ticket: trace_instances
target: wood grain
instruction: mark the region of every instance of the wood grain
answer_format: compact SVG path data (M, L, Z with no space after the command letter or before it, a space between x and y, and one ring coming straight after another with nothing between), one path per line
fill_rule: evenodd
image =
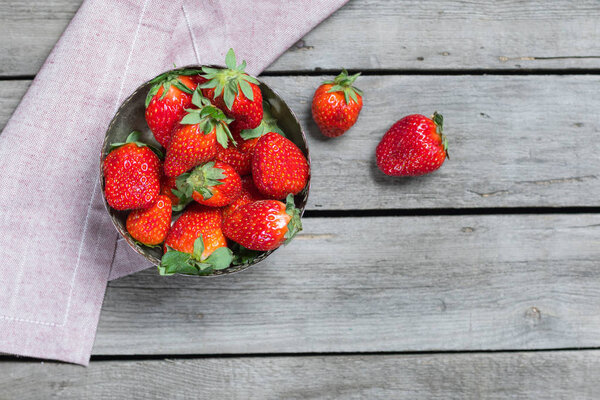
M600 346L600 294L598 261L600 257L600 214L575 214L570 215L510 215L422 217L332 218L305 218L305 231L287 247L279 250L265 262L242 273L211 279L183 277L161 278L153 269L110 282L102 312L93 354L213 354L510 349L533 349Z
M314 89L325 77L263 77L265 81L279 92L297 114L307 132L312 158L312 181L308 209L390 209L449 208L598 206L600 195L600 166L598 133L600 129L597 89L600 84L599 76L491 76L368 76L359 78L360 87L366 91L365 105L357 124L343 137L327 140L320 134L310 115L310 104ZM429 176L407 179L386 177L375 166L374 152L379 140L392 123L402 116L412 113L431 114L435 109L443 113L450 146L450 158L440 170ZM0 128L4 123L28 85L28 81L0 82Z
M0 393L8 399L80 399L103 398L185 399L195 398L218 399L427 399L433 400L465 399L596 399L600 384L600 351L563 352L454 354L281 357L264 357L177 359L142 361L104 361L92 362L89 368L62 364L26 362L5 362L0 365Z
M416 70L507 69L563 69L598 68L600 64L600 44L597 39L600 8L595 0L568 1L510 0L502 2L450 0L437 0L424 3L417 0L351 0L348 4L311 32L270 67L270 71L338 69L342 66L365 70L370 69ZM32 0L25 2L14 0L1 0L0 8L0 76L35 74L79 6L81 0Z

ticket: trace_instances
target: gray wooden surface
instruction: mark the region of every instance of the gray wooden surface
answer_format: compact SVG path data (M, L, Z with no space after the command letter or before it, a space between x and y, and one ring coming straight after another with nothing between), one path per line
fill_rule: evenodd
M360 86L367 89L365 105L357 124L340 140L324 140L310 116L310 104L315 87L326 77L322 76L264 77L265 81L280 93L298 115L307 131L312 158L313 174L308 208L313 209L392 209L564 206L594 206L600 204L600 139L600 115L597 111L600 77L587 75L577 76L508 76L500 75L478 76L395 76L366 76L359 79ZM378 142L390 125L402 116L412 113L432 114L436 110L444 113L451 158L440 170L429 176L412 179L390 178L381 173L375 165L374 152ZM0 81L0 124L1 128L30 81Z
M593 0L570 1L352 0L276 61L262 78L280 92L300 118L308 134L313 163L313 179L305 232L263 264L238 275L208 280L180 277L160 278L152 269L109 283L90 368L75 366L6 357L0 361L0 398L168 398L477 399L535 398L554 399L597 398L600 337L600 184L599 173L600 43L598 39L600 2ZM0 0L0 130L82 0ZM374 168L373 150L382 134L395 120L411 112L430 113L437 110L445 114L451 159L435 174L417 179L388 179ZM366 94L363 112L356 127L341 139L323 140L309 117L310 98L323 73L343 67L369 72L358 80Z
M419 0L353 0L336 14L318 27L271 66L270 71L296 71L300 69L337 69L343 66L366 70L371 70L502 69L568 69L598 68L600 64L600 44L597 39L600 14L597 0L533 0L475 1L453 0L436 0L424 2ZM36 73L46 56L80 4L82 0L1 0L0 9L0 76L15 74L24 75Z
M40 399L110 399L114 398L135 399L257 399L349 399L387 400L392 399L464 400L473 399L596 399L600 389L600 351L561 351L560 352L456 354L379 355L216 358L121 361L99 361L91 364L88 369L65 364L19 362L0 364L0 396L21 400Z

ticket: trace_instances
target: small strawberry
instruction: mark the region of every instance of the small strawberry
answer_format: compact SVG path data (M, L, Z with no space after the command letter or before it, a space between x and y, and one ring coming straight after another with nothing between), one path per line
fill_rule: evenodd
M447 138L442 134L443 117L436 112L431 119L419 114L409 115L396 122L385 134L376 149L376 158L379 169L387 175L398 176L416 176L426 174L436 170L442 165L447 156Z
M229 140L233 140L227 124L233 121L226 117L222 111L215 107L197 91L194 91L192 103L199 109L187 109L188 114L183 117L178 128L174 131L168 147L164 167L164 174L170 177L179 176L195 166L211 160L215 157L220 148L227 148Z
M221 229L222 221L222 213L221 209L206 207L199 204L191 204L173 225L169 231L165 243L165 253L158 268L161 275L170 275L177 273L192 275L203 275L229 267L233 257L231 250L227 246L227 241Z
M125 143L115 143L111 145L112 151L108 154L103 163L103 171L105 182L105 196L109 205L116 210L136 209L149 207L156 201L160 190L160 160L150 147L139 141L140 132L134 131L128 137Z
M185 109L190 107L192 100L192 94L200 81L204 82L204 80L198 76L199 70L188 69L163 73L149 82L153 84L146 98L146 107L145 116L147 123L155 138L163 147L167 147L173 130L176 125L181 119L185 113Z
M177 179L177 194L183 193L182 202L191 197L200 204L213 207L221 207L230 204L240 195L241 189L241 181L240 177L230 165L218 161L212 161L197 167L192 172L183 174Z
M163 174L161 178L161 187L160 194L167 196L170 200L172 205L175 206L179 204L179 199L173 192L173 190L177 190L176 185L177 177L168 177Z
M274 132L270 132L260 138L255 146L252 164L252 172L255 185L263 195L276 199L282 199L289 193L296 194L300 192L307 184L309 173L309 169L307 161L302 152L295 144L286 138Z
M145 245L151 246L160 244L164 241L171 225L171 218L172 214L170 198L164 195L159 195L156 202L148 208L136 210L130 212L126 220L126 229L135 240Z
M239 197L230 204L226 206L223 210L223 219L227 218L232 212L240 206L257 201L266 199L257 189L254 184L251 176L246 176L241 179L241 191Z
M286 200L286 204L276 200L262 200L240 206L223 221L223 232L226 237L236 242L247 249L261 251L274 250L284 243L289 242L302 228L299 210L294 206L293 195L289 194Z
M236 63L236 58L233 49L230 49L226 56L226 64L227 68L219 69L208 67L202 67L203 77L208 81L199 85L204 95L212 101L216 106L224 111L227 116L236 120L240 125L240 129L252 129L257 127L263 118L262 95L259 86L259 81L255 78L249 75L244 72L246 65L245 61L238 66Z
M327 81L320 85L315 92L312 102L312 115L314 120L323 134L329 137L336 137L341 135L354 125L363 106L362 91L352 86L353 82L359 77L360 73L348 77L346 69L332 81Z

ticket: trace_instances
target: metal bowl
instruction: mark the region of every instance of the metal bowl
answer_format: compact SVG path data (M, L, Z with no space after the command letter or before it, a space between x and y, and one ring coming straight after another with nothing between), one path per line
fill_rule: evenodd
M163 253L162 248L152 248L137 244L127 231L125 225L128 212L115 210L108 205L105 194L105 183L103 173L103 162L110 151L110 143L124 142L131 131L136 130L142 132L141 141L154 146L160 148L147 125L145 119L145 98L152 85L148 81L139 87L123 102L110 123L106 133L101 153L100 178L104 203L115 227L131 248L155 265L159 264ZM277 118L278 124L285 133L287 138L299 147L306 157L309 167L309 176L307 186L298 194L294 198L295 204L302 216L306 206L310 185L310 158L305 134L296 116L278 94L259 79L263 99L270 104L273 116ZM262 261L276 250L262 253L250 264L234 266L202 276L212 276L230 274L243 270ZM190 68L201 68L197 64L173 70L174 71ZM210 65L214 68L223 68L223 67ZM174 220L178 217L174 213Z

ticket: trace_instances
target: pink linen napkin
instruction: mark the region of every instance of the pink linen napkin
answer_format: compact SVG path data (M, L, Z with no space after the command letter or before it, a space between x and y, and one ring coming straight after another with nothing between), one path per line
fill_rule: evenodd
M107 281L147 267L147 263L123 242L117 242L117 235L102 204L98 177L100 148L109 122L121 103L137 86L173 65L202 64L222 64L229 46L235 49L239 59L247 60L249 73L258 74L308 31L348 0L170 0L146 0L128 2L117 0L85 0L50 55L0 137L0 290L0 352L88 364Z

